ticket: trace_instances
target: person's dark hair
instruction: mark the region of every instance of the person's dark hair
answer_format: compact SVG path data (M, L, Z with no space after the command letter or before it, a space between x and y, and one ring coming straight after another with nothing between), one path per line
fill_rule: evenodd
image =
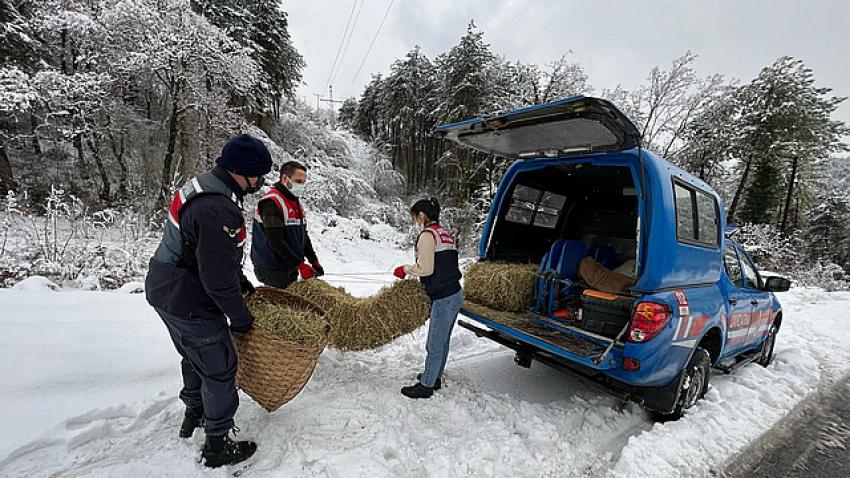
M301 170L307 172L308 168L303 164L299 162L295 161L288 161L282 165L280 169L280 173L289 176L287 177L292 177L296 170Z
M420 212L424 213L429 220L435 222L439 222L440 206L438 200L435 198L431 198L427 199L421 199L414 203L410 210L411 215L417 214Z

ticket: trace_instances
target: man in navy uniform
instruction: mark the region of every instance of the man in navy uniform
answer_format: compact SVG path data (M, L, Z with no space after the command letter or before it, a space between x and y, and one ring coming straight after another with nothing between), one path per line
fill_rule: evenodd
M182 360L183 388L179 395L187 407L179 434L183 438L191 437L195 429L204 426L207 437L202 452L203 462L208 468L234 464L248 459L258 448L254 442L232 440L230 430L237 431L233 418L239 403L235 380L238 360L228 330L240 333L250 330L254 319L243 301L254 289L242 272L242 248L247 236L242 211L242 201L247 194L259 191L272 165L270 153L261 141L245 133L230 139L224 146L215 168L192 179L177 192L169 208L163 238L151 261L146 281L146 298L162 319Z

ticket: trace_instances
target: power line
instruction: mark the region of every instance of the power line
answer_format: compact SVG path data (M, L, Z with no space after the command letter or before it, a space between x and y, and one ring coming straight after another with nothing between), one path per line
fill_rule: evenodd
M351 28L349 32L348 38L345 43L340 59L336 66L336 71L332 73L330 84L336 81L337 76L340 70L350 44L353 37L353 34L363 7L365 3L365 0L361 0L360 5L354 18Z
M395 0L390 0L384 15L379 25L375 35L354 76L348 88L347 93L350 91L357 79L377 39L388 16L390 10Z
M326 85L330 85L331 77L337 65L337 61L339 60L342 49L345 42L346 35L348 34L350 24L351 24L358 2L358 0L355 0L352 6L344 32L337 50L336 55L331 68Z

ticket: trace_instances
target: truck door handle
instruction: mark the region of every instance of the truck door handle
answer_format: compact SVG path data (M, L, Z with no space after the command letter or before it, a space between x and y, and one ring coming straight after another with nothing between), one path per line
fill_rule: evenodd
M750 301L751 305L758 305L758 300L752 300Z
M729 299L730 306L731 305L737 305L738 302L737 299Z

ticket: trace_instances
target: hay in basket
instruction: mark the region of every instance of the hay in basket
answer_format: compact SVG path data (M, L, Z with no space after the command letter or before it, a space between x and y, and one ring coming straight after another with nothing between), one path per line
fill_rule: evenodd
M254 327L247 334L233 334L233 341L237 351L239 363L237 375L237 385L269 412L274 411L297 395L306 384L313 372L317 361L328 342L330 328L322 308L307 300L279 289L261 287L246 301L255 319Z
M324 309L331 324L330 344L338 349L347 350L364 350L380 347L401 336L412 332L424 324L428 318L430 311L430 301L422 285L415 279L402 280L383 288L375 295L363 298L354 297L343 289L335 287L321 280L313 279L295 283L288 287L288 291L312 301Z
M526 311L532 307L534 301L535 283L538 266L531 264L520 264L514 263L482 261L470 265L464 276L464 294L467 301L483 305L494 309L515 312L521 312Z

